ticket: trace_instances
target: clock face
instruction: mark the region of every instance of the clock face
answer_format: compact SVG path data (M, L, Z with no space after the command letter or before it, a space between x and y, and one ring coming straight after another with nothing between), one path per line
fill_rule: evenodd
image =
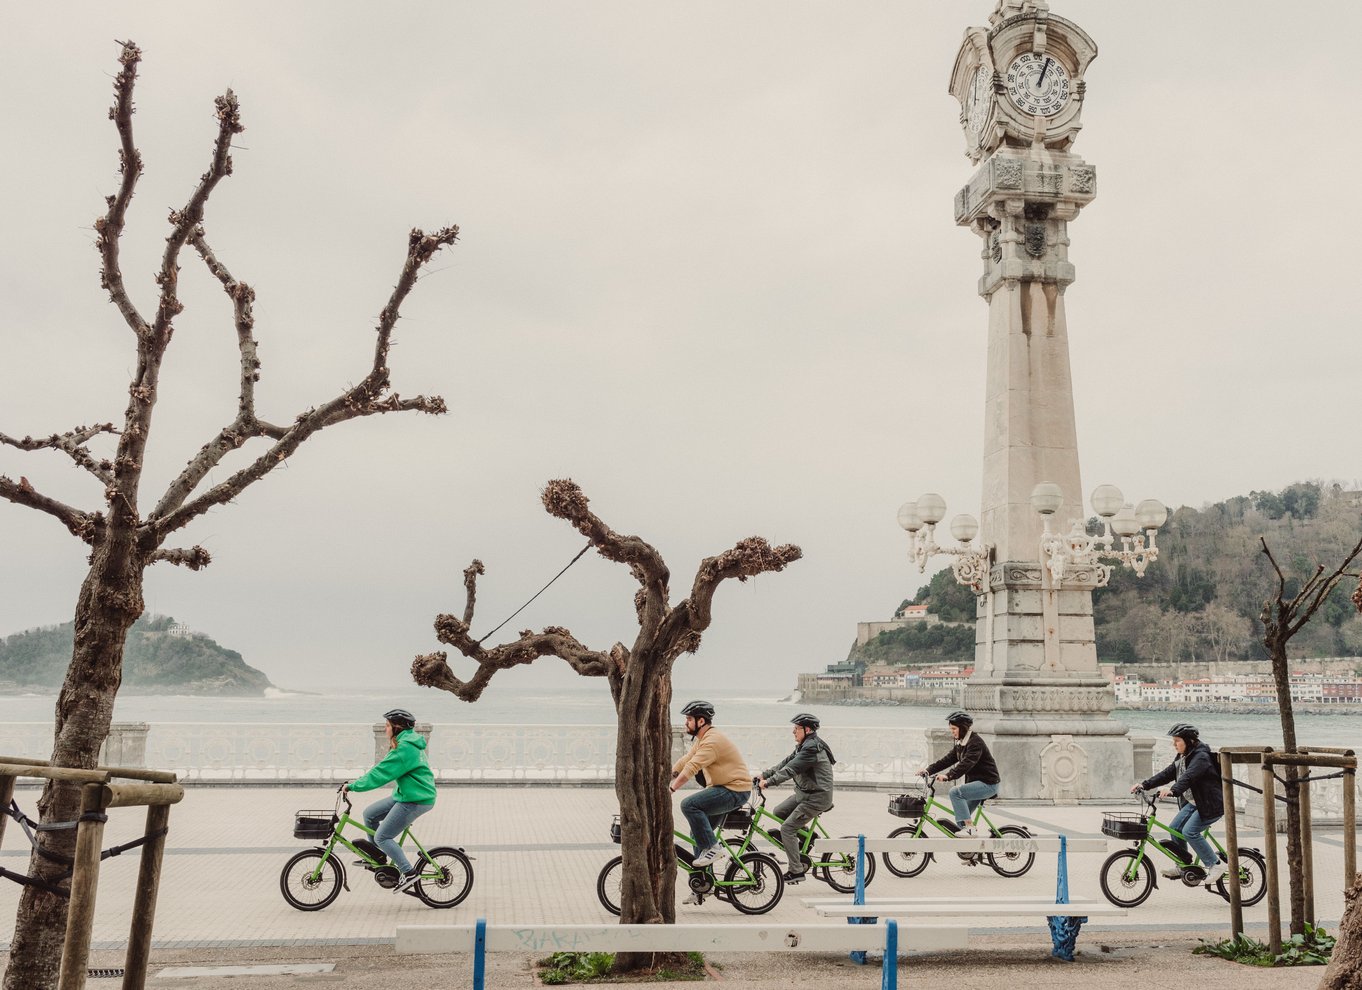
M992 84L992 72L985 66L979 66L975 72L971 86L966 98L966 126L970 135L977 137L983 128L991 108Z
M1067 106L1071 97L1071 84L1068 72L1061 63L1052 56L1030 52L1019 55L1012 61L1007 70L1007 91L1013 102L1023 113L1052 118Z

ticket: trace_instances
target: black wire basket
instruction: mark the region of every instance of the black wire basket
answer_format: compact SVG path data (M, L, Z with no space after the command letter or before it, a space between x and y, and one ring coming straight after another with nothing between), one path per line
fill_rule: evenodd
M301 810L296 813L294 827L294 837L301 839L322 839L329 838L338 819L332 809L323 810Z
M902 818L918 818L925 814L927 805L926 795L913 793L906 793L890 797L888 809L891 814Z
M1129 840L1142 840L1148 836L1148 817L1138 813L1126 812L1109 812L1104 814L1101 829L1102 833L1113 838Z

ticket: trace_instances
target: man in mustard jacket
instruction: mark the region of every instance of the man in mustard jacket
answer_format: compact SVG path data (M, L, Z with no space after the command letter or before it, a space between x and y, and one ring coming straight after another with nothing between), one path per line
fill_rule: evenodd
M388 856L390 863L401 871L402 877L393 892L404 892L419 880L419 870L410 863L397 840L415 819L433 809L436 796L433 774L427 762L425 739L414 730L415 717L405 709L393 709L384 714L390 750L381 761L360 778L347 785L348 790L359 792L373 790L390 782L396 783L393 794L376 802L364 810L364 820L367 827L375 830L374 843Z
M714 833L713 822L723 815L744 805L750 797L752 780L747 764L733 743L711 725L716 710L709 702L696 700L689 703L682 709L687 733L695 740L685 756L673 766L671 789L673 793L694 776L704 789L683 799L681 809L689 824L696 845L695 866L709 866L725 852Z

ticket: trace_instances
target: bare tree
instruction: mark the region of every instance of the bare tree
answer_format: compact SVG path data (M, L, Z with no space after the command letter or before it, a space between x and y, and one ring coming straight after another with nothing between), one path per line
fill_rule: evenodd
M604 558L627 565L640 587L633 598L640 628L630 649L617 641L608 651L593 650L579 642L568 629L552 625L539 632L523 631L515 641L488 649L470 636L478 576L485 570L477 559L463 572L467 594L463 618L441 613L435 620L436 637L478 664L471 678L462 681L450 668L444 651L415 658L411 670L416 683L448 691L465 701L477 701L496 672L549 656L560 657L582 676L606 677L618 716L615 787L622 813L621 923L672 923L675 919L674 887L676 874L670 784L670 732L671 674L676 658L699 649L702 634L711 624L713 596L721 581L780 571L803 555L795 545L772 546L756 536L700 563L688 597L673 606L669 602L669 570L656 549L639 537L617 534L590 511L587 496L570 480L549 481L541 496L547 512L572 524ZM620 957L619 969L643 964L641 959Z
M1287 598L1287 579L1264 538L1260 537L1261 552L1266 556L1277 576L1277 585L1272 597L1264 602L1260 617L1264 627L1263 643L1270 659L1282 728L1284 752L1296 752L1297 740L1287 655L1288 642L1311 618L1344 577L1358 577L1346 570L1362 552L1362 539L1358 542L1335 569L1327 574L1324 564L1317 564L1314 572L1294 596ZM1293 934L1304 934L1305 900L1301 881L1304 867L1299 799L1300 782L1297 767L1283 766L1283 785L1287 811L1287 856L1290 879L1290 929Z
M363 379L326 403L302 411L288 424L276 425L257 416L255 394L261 366L253 333L253 288L233 276L210 248L202 223L210 194L232 171L232 140L242 130L237 99L230 90L216 99L217 132L209 165L184 207L170 212L171 228L156 277L159 289L154 312L144 317L126 290L119 256L126 215L143 165L133 137L133 94L141 51L130 41L123 45L110 113L120 141L120 184L95 223L103 286L134 337L137 356L122 427L106 422L40 438L0 436L0 443L27 451L54 450L66 455L100 484L107 509L82 510L41 493L25 478L0 477L0 498L49 514L90 547L89 570L76 600L74 653L56 704L53 765L91 769L108 733L115 696L120 686L125 635L143 609L144 569L160 561L199 570L211 561L202 546L166 546L170 539L209 509L226 504L285 461L302 443L324 428L359 417L405 410L439 415L447 410L440 397L403 398L391 392L387 357L400 307L427 261L458 237L453 225L428 235L413 229L398 281L379 316L373 363ZM183 306L178 294L181 252L189 244L221 285L230 304L239 353L239 393L235 415L197 452L148 511L140 493L163 360ZM66 900L29 885L21 897L4 985L7 990L43 990L56 984L66 912ZM49 784L38 803L43 822L71 821L79 817L77 788ZM204 479L232 452L259 438L269 443L250 463L203 491ZM71 855L75 830L41 832L40 843L45 854ZM62 872L60 863L35 851L29 873L46 880ZM112 459L95 455L88 445L105 433L118 438Z

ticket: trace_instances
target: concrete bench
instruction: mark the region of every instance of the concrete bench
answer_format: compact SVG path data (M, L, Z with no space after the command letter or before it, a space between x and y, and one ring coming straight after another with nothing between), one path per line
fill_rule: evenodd
M567 952L745 952L760 951L791 952L820 952L883 951L882 990L897 989L897 960L900 949L956 949L966 947L967 930L957 927L921 926L906 930L902 941L896 920L859 925L823 924L776 925L741 924L609 925L490 925L481 919L474 925L405 925L397 927L396 948L397 953L436 953L469 952L474 954L473 990L485 990L485 954L490 951L542 953Z

